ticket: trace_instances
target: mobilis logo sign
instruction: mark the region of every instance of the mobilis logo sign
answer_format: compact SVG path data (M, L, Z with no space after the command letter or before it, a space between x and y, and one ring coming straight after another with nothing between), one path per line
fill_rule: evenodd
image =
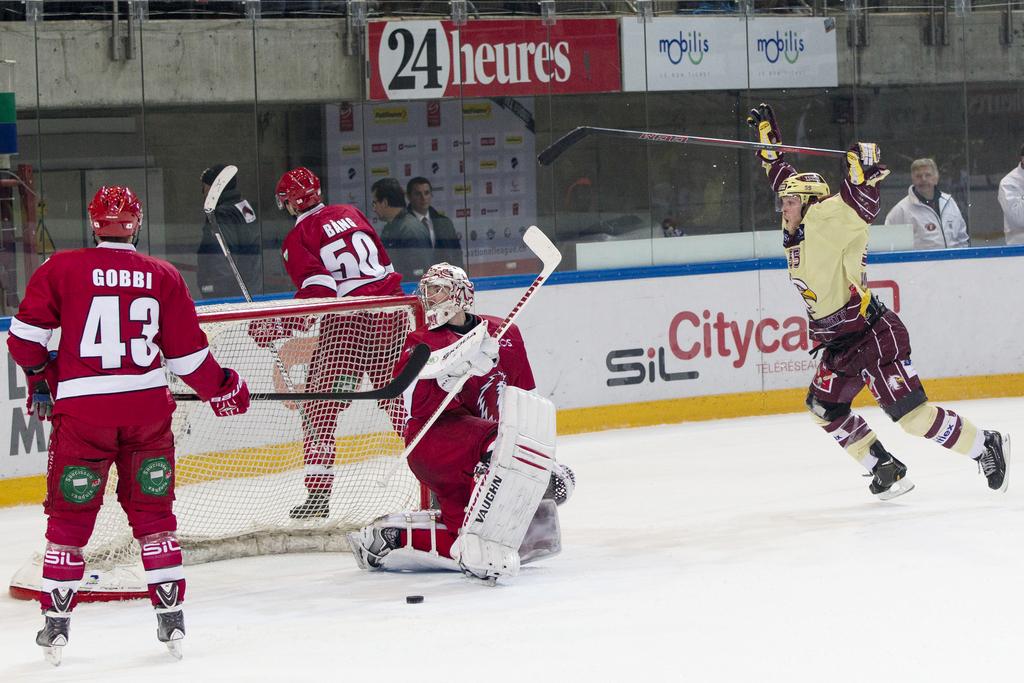
M658 40L658 53L666 56L670 63L674 65L679 65L685 55L693 65L699 65L710 50L710 43L708 39L703 37L699 31L691 31L685 35L681 29L676 37Z
M608 386L633 385L660 380L665 382L696 379L700 376L697 371L683 371L671 367L669 356L678 361L690 361L701 357L709 359L713 357L730 358L732 367L739 369L746 365L752 350L765 354L809 349L807 322L803 316L793 316L781 321L774 318L739 321L728 320L724 313L705 310L699 314L692 311L681 311L674 316L668 326L669 348L637 348L611 350L606 357L606 367L614 375L606 380Z
M788 63L793 64L798 60L800 55L805 49L804 41L796 31L787 30L783 32L776 31L774 36L757 39L756 47L758 53L764 54L767 61L771 64L777 63L782 56Z

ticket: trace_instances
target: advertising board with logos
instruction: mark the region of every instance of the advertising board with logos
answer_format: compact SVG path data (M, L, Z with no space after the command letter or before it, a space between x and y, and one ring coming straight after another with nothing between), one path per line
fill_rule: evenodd
M476 265L513 260L529 255L521 240L522 232L536 221L536 176L533 97L417 101L330 105L325 107L327 124L328 201L358 205L380 231L385 223L376 219L369 207L370 188L379 178L395 177L403 187L414 177L426 177L432 185L433 208L450 217L468 252L469 263Z
M396 100L612 92L621 90L618 22L614 19L560 19L551 27L536 19L475 21L457 25L450 21L371 21L367 31L369 63L369 100Z
M834 20L802 17L791 18L691 17L659 17L644 25L624 17L621 24L623 91L735 90L792 87L834 87L838 85L838 63Z

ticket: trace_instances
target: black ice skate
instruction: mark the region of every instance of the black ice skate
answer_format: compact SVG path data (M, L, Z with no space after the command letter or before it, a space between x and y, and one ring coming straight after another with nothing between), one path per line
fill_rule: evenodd
M303 503L294 507L290 510L289 515L292 519L303 519L324 518L328 517L329 511L329 502L330 498L329 494L310 492L306 501Z
M910 480L906 479L907 467L888 452L877 440L870 448L870 451L878 460L871 472L872 480L868 487L871 493L881 500L889 500L904 494L912 490L915 486Z
M59 666L61 662L62 650L69 640L70 615L54 616L55 612L45 612L45 626L37 633L36 643L44 649L44 659L53 666Z
M1009 435L1004 435L996 431L985 430L984 435L984 452L976 459L979 465L979 469L987 479L989 488L996 491L1005 492L1008 487L1007 471L1010 459L1010 442Z
M157 637L159 641L165 643L171 655L177 659L181 659L183 655L181 646L185 633L183 612L180 606L169 609L157 608Z

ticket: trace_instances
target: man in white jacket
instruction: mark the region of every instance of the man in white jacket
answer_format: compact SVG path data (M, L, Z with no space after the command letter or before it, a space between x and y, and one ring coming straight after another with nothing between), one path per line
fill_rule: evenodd
M1024 244L1024 145L1020 150L1020 160L1017 166L1012 170L1001 180L999 185L998 200L1004 215L1004 228L1006 245L1019 244Z
M951 195L938 189L939 172L933 159L923 158L911 162L911 184L907 194L886 216L885 225L913 225L914 249L928 249L962 247L969 246L969 237L965 220Z

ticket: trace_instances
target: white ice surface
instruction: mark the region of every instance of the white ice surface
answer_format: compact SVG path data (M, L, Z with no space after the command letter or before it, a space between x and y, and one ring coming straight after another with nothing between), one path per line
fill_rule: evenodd
M887 504L873 499L858 467L802 414L685 424L575 436L560 440L559 457L576 470L578 482L574 499L561 509L565 552L559 557L526 568L513 583L488 589L452 574L361 573L349 555L293 555L229 561L188 568L186 659L176 663L155 639L155 620L148 606L139 602L78 606L61 668L47 666L32 638L41 622L36 605L0 595L0 681L169 681L191 683L216 680L463 681L901 681L1024 680L1024 593L1020 588L1024 558L1024 469L1012 471L1007 494L990 493L974 464L923 440L908 437L876 409L862 411L894 454L906 462L918 489ZM0 575L5 580L42 541L43 517L37 506L0 510ZM1017 436L1019 467L1024 468L1024 398L946 404L985 427L1005 429ZM425 595L424 604L406 605L409 593Z

